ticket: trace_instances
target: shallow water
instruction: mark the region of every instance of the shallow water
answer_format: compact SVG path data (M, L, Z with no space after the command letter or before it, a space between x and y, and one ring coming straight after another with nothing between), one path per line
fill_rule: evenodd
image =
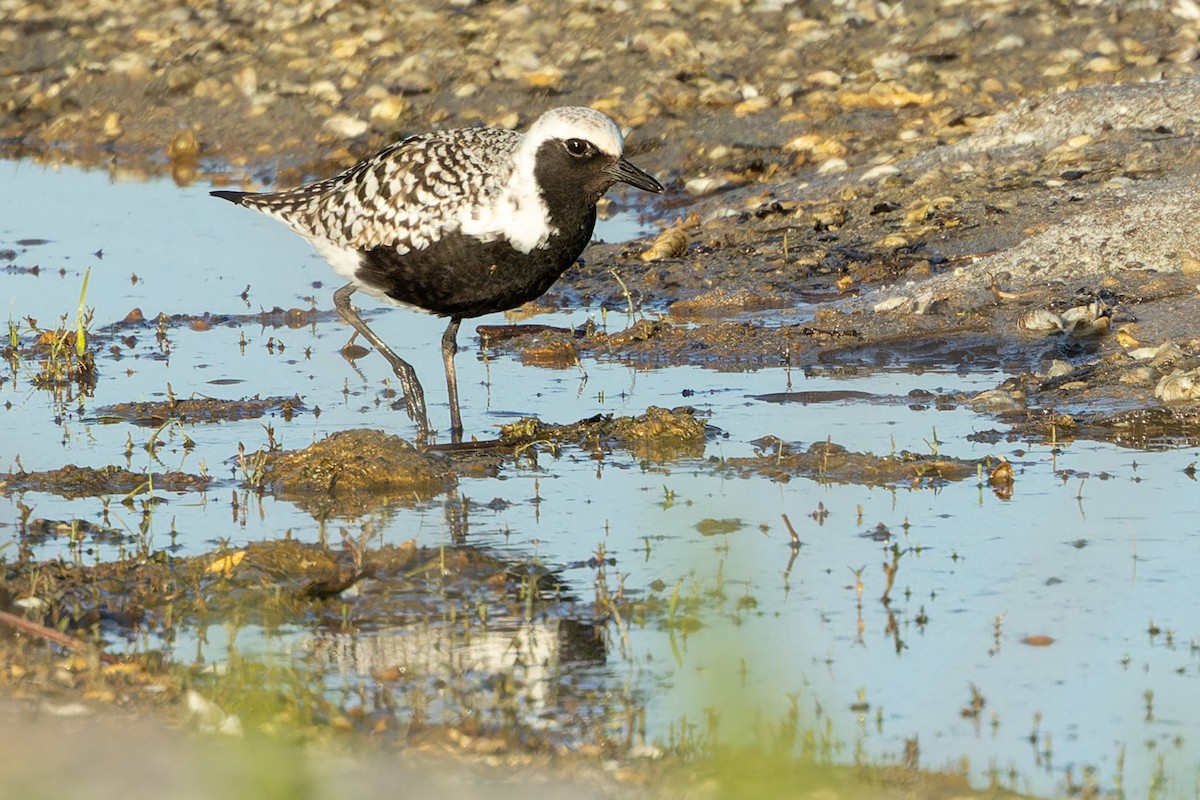
M806 405L763 403L750 396L772 392L851 389L897 399L914 390L971 393L993 387L1002 376L925 370L832 377L783 368L729 373L684 366L650 369L588 359L578 368L549 370L481 353L473 325L505 323L498 314L463 325L458 362L464 426L481 438L522 415L566 423L599 413L640 414L649 406L694 405L720 430L702 457L651 465L621 450L597 459L575 447L502 469L498 477L462 477L458 493L473 500L469 542L520 559L535 555L550 566L581 563L603 545L630 595L646 594L656 580L699 599L700 629L685 636L630 624L628 651L589 667L587 680L620 688L627 680L646 708L646 737L666 741L685 725L704 735L717 717L721 740L735 740L754 725L777 726L793 696L805 723L821 731L836 762L899 760L909 739L918 739L922 766L955 768L964 758L977 785L996 779L1021 791L1050 794L1091 767L1100 786L1142 794L1163 774L1170 796L1193 794L1200 739L1200 633L1194 618L1188 553L1195 541L1193 451L1138 452L1103 444L974 443L968 435L1005 426L961 407L949 410L890 399ZM58 398L6 370L0 389L0 467L39 470L70 464L203 472L231 481L205 495L175 495L155 513L150 545L188 553L285 536L316 542L318 524L292 504L266 497L247 514L230 514L238 444L255 451L273 437L289 449L351 427L377 427L410 438L414 433L382 359L371 353L353 365L338 355L348 330L332 311L333 275L302 241L277 223L208 197L206 186L113 182L104 174L0 162L0 248L16 251L0 277L11 320L74 316L85 269L92 268L86 299L99 334L131 312L239 316L204 330L172 324L163 343L147 325L98 355L99 381L92 397ZM1006 456L1016 468L1015 496L1006 502L973 480L937 487L870 488L799 477L783 484L721 470L721 460L753 454L753 441L767 434L805 445L830 439L852 450L938 452L963 458ZM193 449L171 428L154 458L143 447L154 431L100 419L97 408L167 396L181 397L301 396L305 409L287 421L277 417L187 426ZM381 631L348 638L246 628L236 634L242 653L306 654L331 664L330 687L364 681L377 664L414 649L410 633ZM367 320L423 375L433 424L444 428L448 415L438 347L443 321L363 300ZM448 538L442 500L372 514L378 542L437 544ZM29 493L0 495L0 544L15 541L22 502L39 518L99 520L102 501ZM514 623L470 654L481 665L514 657L514 634L533 662L546 631ZM305 327L263 326L246 316L275 307L309 309L313 300L325 313ZM219 630L174 642L176 658L219 660L228 644ZM577 326L590 319L617 331L631 322L623 314L583 310L536 317L533 322ZM581 597L590 594L594 568L566 568L562 577ZM53 538L34 547L36 555L71 557L65 542ZM704 536L701 522L739 519L736 532ZM598 234L616 240L638 232L635 216ZM89 558L116 558L127 543L94 544ZM804 543L791 567L785 513ZM889 604L884 604L884 562L897 567ZM976 718L964 716L974 686L985 702ZM134 529L135 521L114 502L113 524ZM1052 636L1049 647L1021 643L1027 636ZM538 697L552 717L554 697Z

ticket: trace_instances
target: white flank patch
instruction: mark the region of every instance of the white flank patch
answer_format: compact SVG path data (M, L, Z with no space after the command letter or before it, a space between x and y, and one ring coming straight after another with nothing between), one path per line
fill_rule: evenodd
M338 275L348 281L359 285L356 274L361 265L361 258L359 252L354 249L337 244L325 238L316 237L309 234L306 237L320 256L325 259Z
M458 220L462 233L487 241L503 239L509 242L513 248L523 253L545 246L549 239L558 230L550 224L548 210L533 180L532 169L527 170L529 177L525 182L517 180L522 168L518 162L518 169L514 171L513 178L496 201L489 206L461 209Z

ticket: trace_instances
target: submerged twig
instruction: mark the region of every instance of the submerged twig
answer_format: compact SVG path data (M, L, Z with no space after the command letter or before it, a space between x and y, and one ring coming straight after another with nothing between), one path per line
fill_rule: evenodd
M90 646L86 643L69 636L55 629L42 625L10 612L0 611L0 622L8 625L30 635L55 643L77 652L86 653L90 650ZM99 658L104 663L118 663L117 657L100 651Z

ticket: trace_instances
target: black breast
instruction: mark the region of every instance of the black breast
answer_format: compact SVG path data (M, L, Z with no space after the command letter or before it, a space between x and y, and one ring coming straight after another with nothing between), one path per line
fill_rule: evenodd
M484 241L456 232L448 235L422 250L400 254L393 247L377 247L362 253L362 264L356 276L364 283L380 290L398 302L415 306L440 315L456 317L472 317L513 308L540 296L576 261L590 240L595 222L595 209L592 205L567 228L559 226L559 232L552 236L544 247L525 253L515 249L505 240Z
M590 241L596 218L596 201L615 180L603 170L606 162L598 153L584 159L571 157L559 141L545 141L537 152L534 174L555 231L544 247L521 253L504 240L484 241L457 232L448 234L423 250L399 254L393 247L381 246L362 253L362 265L355 276L366 285L381 290L394 300L446 316L469 317L510 309L541 296L573 264Z

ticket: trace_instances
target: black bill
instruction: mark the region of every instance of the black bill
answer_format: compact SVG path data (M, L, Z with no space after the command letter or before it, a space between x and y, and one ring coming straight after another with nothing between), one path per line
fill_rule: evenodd
M605 168L606 172L620 182L626 183L646 191L656 193L662 193L665 189L655 178L631 163L622 157Z

